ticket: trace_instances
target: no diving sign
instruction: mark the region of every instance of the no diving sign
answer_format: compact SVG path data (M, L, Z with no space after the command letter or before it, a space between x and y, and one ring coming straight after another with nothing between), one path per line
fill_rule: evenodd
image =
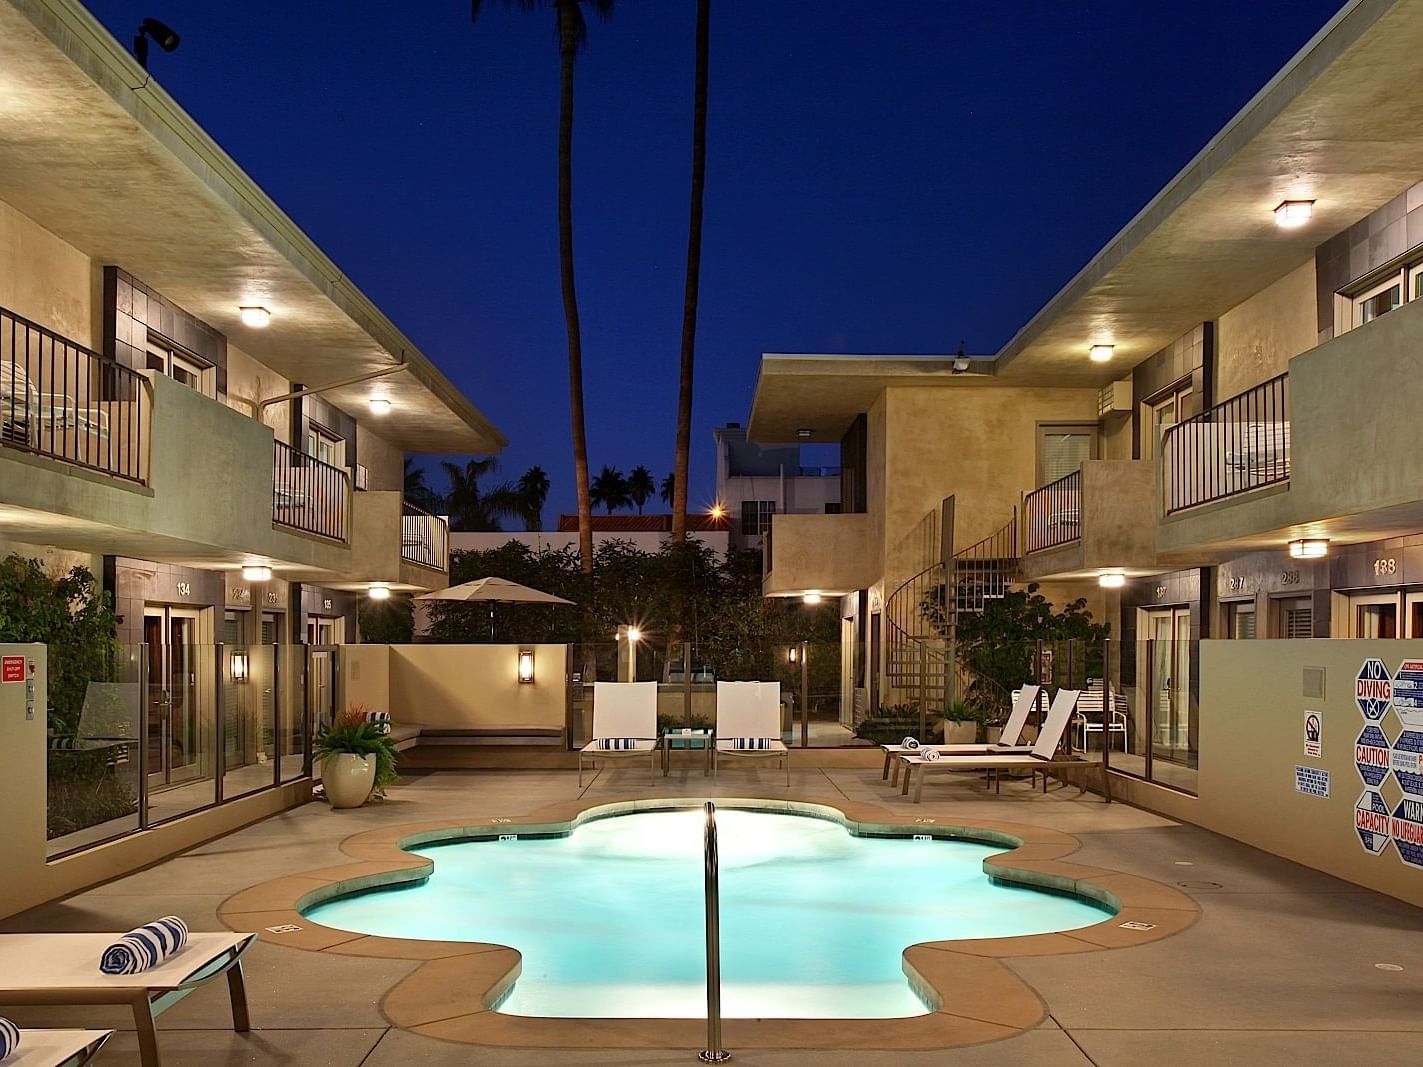
M1378 722L1384 717L1392 703L1393 689L1389 671L1380 658L1370 658L1365 660L1356 676L1356 702L1362 715L1371 722Z

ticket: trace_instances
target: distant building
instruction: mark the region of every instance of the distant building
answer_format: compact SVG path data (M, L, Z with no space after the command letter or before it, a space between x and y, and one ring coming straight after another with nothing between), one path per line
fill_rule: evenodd
M758 548L774 514L838 514L841 509L841 470L839 466L825 467L802 466L800 445L764 445L748 442L746 429L739 423L731 422L713 431L717 446L717 480L716 499L725 509L731 524L733 539L738 547Z
M525 544L535 551L572 549L576 552L578 544L578 523L576 515L560 515L555 531L451 532L451 549L455 551L482 551L500 547L512 540ZM595 545L608 540L628 541L647 551L657 551L670 537L673 519L670 514L632 514L596 515L592 516ZM688 514L688 534L715 551L724 554L729 548L732 537L731 523L726 518L717 519L705 514Z

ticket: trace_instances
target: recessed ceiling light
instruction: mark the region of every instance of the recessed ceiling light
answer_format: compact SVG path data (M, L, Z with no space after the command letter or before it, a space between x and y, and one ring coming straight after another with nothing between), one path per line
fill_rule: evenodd
M1114 353L1114 346L1107 344L1094 344L1089 349L1089 357L1092 362L1103 363L1110 361L1113 357Z
M1098 581L1101 588L1123 588L1126 578L1124 572L1117 570L1106 570L1099 573Z
M260 306L243 306L239 308L241 320L244 325L254 328L264 328L270 323L271 313L267 308Z
M373 415L383 415L388 413L392 407L392 403L388 398L382 397L370 397L368 404Z
M262 565L243 566L241 572L241 576L244 581L257 582L262 582L271 580L273 571L270 567Z
M382 600L387 599L391 596L391 591L388 586L383 583L372 583L368 590L368 595L371 600Z
M1312 218L1313 200L1285 200L1274 209L1275 221L1279 227L1287 229L1297 228L1306 224Z
M803 595L803 604L810 606L814 606L822 603L822 596L817 592L808 592Z
M797 431L797 435L798 439L809 439L812 435L813 432L811 428L799 428Z
M1320 538L1313 538L1309 539L1297 539L1289 543L1289 553L1292 558L1303 559L1321 558L1328 555L1329 540Z

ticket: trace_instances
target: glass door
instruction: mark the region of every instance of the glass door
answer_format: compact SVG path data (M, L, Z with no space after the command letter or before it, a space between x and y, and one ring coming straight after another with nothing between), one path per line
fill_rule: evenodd
M1400 629L1401 597L1397 592L1387 594L1350 597L1350 609L1351 637L1361 639L1394 639L1403 635Z
M1406 611L1408 622L1408 637L1413 638L1423 638L1423 593L1413 592L1406 594Z
M145 607L144 633L149 661L149 693L150 711L148 733L150 789L160 789L204 777L206 753L203 717L198 685L197 634L199 614L196 610L158 606Z
M1152 691L1153 695L1152 722L1152 759L1193 766L1190 696L1190 608L1173 608L1148 613L1148 634L1151 641Z
M1142 405L1144 417L1140 421L1142 437L1139 450L1142 459L1147 460L1153 458L1157 444L1166 428L1185 419L1186 402L1193 391L1187 384L1161 398L1147 402Z

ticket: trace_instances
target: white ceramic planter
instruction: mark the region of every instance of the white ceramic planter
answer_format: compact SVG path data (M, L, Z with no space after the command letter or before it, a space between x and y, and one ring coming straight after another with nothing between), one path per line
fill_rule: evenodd
M972 744L976 742L977 736L977 723L973 721L958 722L951 720L945 720L945 744Z
M374 786L376 770L376 757L342 753L322 759L321 774L328 800L333 808L356 808L362 806L369 797Z

